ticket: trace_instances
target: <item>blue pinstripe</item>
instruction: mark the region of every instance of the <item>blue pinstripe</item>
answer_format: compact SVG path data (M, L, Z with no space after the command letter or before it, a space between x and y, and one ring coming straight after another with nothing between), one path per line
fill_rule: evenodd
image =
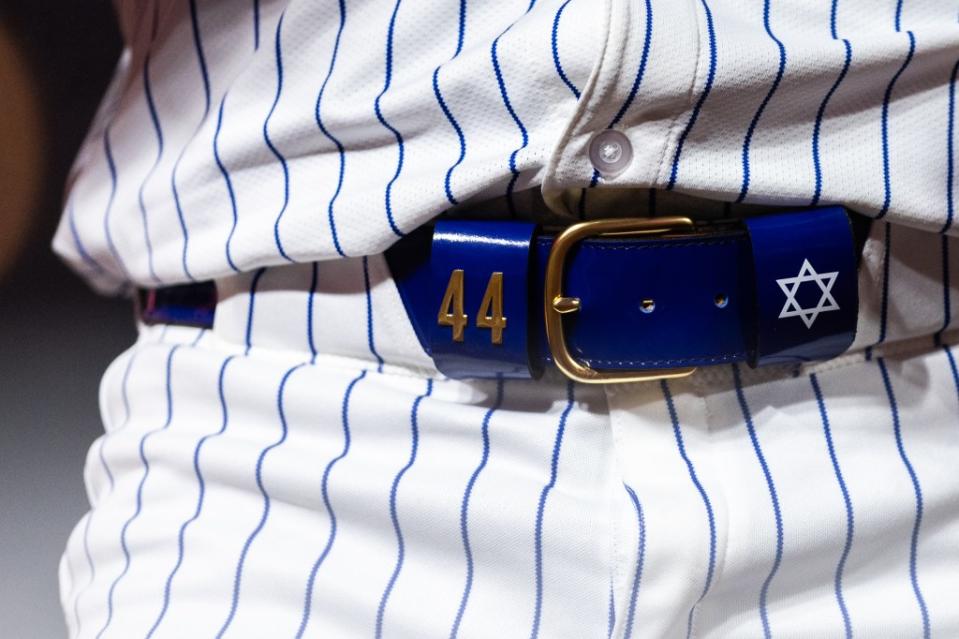
M127 534L130 527L142 512L142 503L143 488L150 471L150 465L145 453L145 446L150 437L157 433L166 429L172 421L173 410L171 377L173 357L181 346L175 345L170 349L166 359L165 374L165 386L167 410L166 418L160 427L149 431L141 437L139 444L139 457L144 469L136 491L135 506L134 512L123 524L120 535L120 543L124 558L124 565L122 570L113 581L109 587L107 603L107 618L95 637L99 639L109 627L113 619L114 599L116 588L128 571L131 563L131 557L127 541Z
M307 312L306 329L308 346L311 352L310 364L314 364L316 360L318 353L315 343L314 334L314 302L318 281L318 262L311 262L311 281L309 293L307 300Z
M80 590L74 599L73 611L76 630L75 636L78 637L82 634L82 623L83 619L79 613L79 605L80 599L90 586L95 579L96 572L95 567L89 547L89 530L94 511L90 510L84 517L85 520L83 532L83 548L85 557L90 575L88 582ZM71 583L74 579L71 575Z
M397 15L402 0L396 0L389 23L387 35L385 59L385 79L383 88L374 101L374 109L376 117L382 126L392 133L396 141L398 153L397 165L394 174L387 184L384 195L384 199L387 218L390 228L396 236L403 237L404 233L399 229L394 219L392 207L392 188L402 172L405 154L404 140L400 132L388 122L382 114L381 105L381 100L391 86L393 69L393 40Z
M711 501L700 480L693 464L687 453L674 401L667 380L661 380L661 387L674 433L678 451L686 466L689 477L700 496L705 510L709 531L709 547L707 571L702 591L698 599L690 609L687 618L687 638L691 637L693 620L697 606L705 597L710 589L715 570L717 541L716 536L716 525L714 513Z
M556 13L553 22L551 33L551 48L554 65L558 74L563 82L570 90L576 99L580 99L580 92L577 88L571 81L565 72L562 66L558 50L558 28L563 12L571 0L565 0Z
M145 98L157 142L157 152L153 164L145 176L138 190L138 201L143 227L144 242L147 250L148 267L151 279L157 283L161 281L155 271L153 249L149 231L147 208L144 201L144 190L155 172L162 158L164 150L164 139L152 91L150 76L150 67L151 53L149 49L145 55L143 66L143 81ZM156 4L154 4L154 38L156 30Z
M378 364L378 372L382 372L384 361L378 352L375 345L373 319L372 298L370 281L368 263L368 256L362 258L364 280L367 308L367 333L368 345L370 352L375 358Z
M242 579L242 572L250 549L253 543L266 524L271 508L271 498L263 482L263 465L268 454L285 442L288 432L288 426L284 408L284 393L287 382L295 371L307 365L306 363L300 363L287 370L281 380L277 394L277 406L281 429L281 433L277 440L265 447L259 454L255 468L255 476L257 487L263 499L263 511L257 524L246 540L240 554L235 571L234 585L229 613L217 635L218 639L224 635L232 623L238 608Z
M516 166L516 158L519 152L528 146L528 132L522 121L518 116L509 98L499 61L498 46L500 39L509 32L516 23L515 21L494 39L490 49L491 60L495 76L502 100L506 109L520 132L522 141L521 145L511 153L508 161L511 177L506 190L507 203L509 212L512 217L517 216L513 197L515 185L519 177L519 172ZM523 15L528 14L535 4L536 0L531 0Z
M897 0L896 10L895 11L894 25L896 33L901 32L901 22L903 6L903 0Z
M74 601L74 612L77 630L76 636L80 636L82 631L82 619L79 614L79 603L81 598L92 585L95 579L95 566L89 548L89 530L95 508L87 514L83 535L83 547L90 573L89 580L78 593ZM112 432L118 432L126 428L129 423L131 414L128 391L128 382L132 367L139 353L139 349L134 349L130 355L121 380L121 397L124 408L124 417L117 429ZM109 484L109 490L108 494L112 494L115 487L114 477L104 455L104 447L108 438L103 438L100 442L98 453L101 464L108 478Z
M612 577L610 579L608 603L607 618L607 639L611 639L612 637L616 619L614 590Z
M560 20L563 12L571 0L566 0L557 11L554 18L551 34L551 44L554 66L559 76L563 82L570 90L574 97L579 100L581 96L579 89L570 80L562 66L558 49L558 29ZM585 219L586 212L585 209L587 193L586 187L581 190L578 205L578 215L580 219ZM598 179L598 172L594 171L590 186L594 186Z
M251 281L249 296L249 301L247 317L247 323L245 333L245 346L244 355L248 355L252 346L252 336L254 316L256 291L260 280L266 269L261 267L254 274Z
M118 180L116 166L113 156L110 140L110 126L108 125L104 131L103 140L104 152L107 162L110 175L111 183L110 191L104 215L103 221L104 231L110 253L124 274L125 279L129 280L129 273L123 260L120 256L113 240L112 234L109 223L116 195Z
M339 166L336 187L327 207L328 222L335 250L341 256L346 256L340 243L335 222L334 211L334 206L342 188L345 170L345 150L343 145L326 127L322 118L322 104L326 89L333 72L336 62L342 35L346 20L346 8L344 0L338 0L339 14L339 22L329 66L317 97L314 113L317 125L325 137L336 146L339 159Z
M224 179L230 201L232 217L232 223L225 247L225 254L228 266L235 272L240 271L233 259L232 252L232 244L238 224L238 210L236 198L229 171L222 160L219 150L219 140L222 129L225 103L230 91L226 90L222 96L218 109L217 123L213 138L213 152L215 161ZM259 11L258 0L254 0L253 14L254 28L254 51L259 47Z
M227 429L229 420L224 388L224 383L227 367L237 356L229 356L223 362L218 373L218 393L222 414L222 420L218 430L201 437L194 450L193 459L193 465L198 487L197 505L192 516L182 523L178 531L177 559L165 582L162 607L160 612L146 636L152 637L165 616L169 606L173 580L183 562L185 550L185 537L188 527L200 517L204 502L206 485L200 466L200 457L203 447L207 441L223 434Z
M444 180L444 188L447 199L452 205L458 204L458 200L453 195L451 185L452 172L464 161L466 150L466 140L462 129L447 105L440 89L439 76L440 66L435 67L432 78L432 86L435 97L445 116L457 135L459 146L459 154L457 159L447 170ZM450 61L456 59L462 51L465 31L466 9L467 5L466 0L460 0L460 6L457 43L456 49Z
M79 235L78 229L76 225L75 210L72 200L68 206L67 217L70 231L74 244L81 259L94 273L102 273L106 271L89 253L86 249Z
M126 428L129 423L131 412L128 389L128 384L133 365L139 353L139 349L135 348L130 355L121 380L121 399L124 410L124 417L117 429L112 432L118 432ZM107 438L104 438L101 442L99 449L99 457L103 468L107 475L109 484L109 489L111 494L115 486L114 476L104 456L104 449Z
M497 380L495 400L484 416L481 427L482 451L480 462L474 470L467 484L461 504L460 515L460 528L466 562L466 581L457 613L450 634L450 639L456 639L468 603L472 588L474 569L473 555L469 537L469 528L468 524L469 506L473 490L480 475L485 468L489 458L490 448L489 426L492 416L502 405L504 394L504 381L501 376Z
M653 19L652 4L651 0L645 0L645 6L646 12L645 16L644 41L640 62L632 84L626 98L613 118L606 128L611 129L618 125L634 101L644 77L647 66L653 30Z
M211 104L210 81L199 26L199 22L197 14L196 0L190 0L189 5L192 31L194 46L201 74L205 100L204 111L194 130L194 138L209 114ZM189 145L184 144L173 167L171 174L171 188L173 193L178 219L183 237L182 266L185 276L192 281L196 281L188 267L188 260L189 234L184 215L177 186L177 173L181 162Z
M558 471L559 456L568 417L574 405L574 385L571 380L567 385L567 404L561 415L557 430L551 459L550 474L549 482L542 489L537 508L534 538L535 572L535 604L530 639L536 639L539 635L543 598L543 550L542 545L543 523L548 496L556 482Z
M946 233L951 227L954 219L955 209L955 196L954 192L955 168L956 103L956 96L957 76L959 76L959 61L957 61L952 71L949 87L949 93L947 123L947 178L946 182L947 196L946 200L947 210L947 219L941 232Z
M916 43L914 34L910 31L906 31L909 41L909 49L906 57L886 88L881 111L881 137L883 172L884 196L883 204L875 219L880 219L888 213L891 203L892 194L889 158L888 124L890 103L895 86L900 77L909 65L914 55ZM901 0L897 6L896 21L896 33L900 32L900 23L902 4Z
M355 387L367 375L365 368L349 383L343 397L341 409L341 420L343 431L343 449L339 454L329 461L324 470L321 485L321 491L324 504L330 523L330 531L324 547L311 569L306 585L304 606L300 625L296 635L297 639L303 637L309 622L311 611L314 585L317 574L332 548L336 537L338 523L331 501L329 493L329 480L334 466L349 453L351 445L351 435L349 423L349 411L350 399Z
M253 5L252 9L253 13L254 41L254 49L258 49L260 37L259 36L260 14L259 0L253 0Z
M777 493L772 476L756 434L750 410L745 397L738 365L732 364L737 397L752 445L766 482L768 488L776 526L776 547L773 565L762 586L759 600L760 614L764 635L767 639L772 636L768 617L767 602L769 588L780 566L783 554L784 536L783 521Z
M95 567L89 547L89 530L95 508L87 514L83 534L83 547L90 573L89 580L77 594L74 600L74 613L77 629L76 636L80 636L82 629L82 619L79 614L79 603L81 598L92 585L95 579ZM140 350L136 349L131 352L121 382L121 396L124 409L124 417L115 432L122 430L128 425L131 415L128 392L128 382L131 370ZM104 454L104 448L106 444L107 438L102 438L98 447L98 456L102 466L108 478L109 486L108 494L112 494L115 487L114 477Z
M947 344L942 347L946 354L949 364L952 377L958 398L959 396L959 368L957 368L957 364L951 349Z
M921 487L918 477L906 453L903 442L898 407L884 358L880 357L877 361L886 393L888 398L897 450L911 481L915 496L915 516L910 543L909 570L911 583L921 617L924 638L929 639L931 632L928 609L919 584L917 570L918 542L923 513L923 499Z
M107 476L110 493L114 488L115 483L113 474L104 456L104 449L106 441L106 438L101 438L97 447L97 454L102 467Z
M285 15L285 11L279 18L275 33L275 52L277 76L277 86L275 96L262 128L262 135L267 146L281 166L283 174L283 201L279 212L274 223L274 239L279 255L289 262L293 262L283 247L279 232L280 223L288 207L290 196L290 188L289 169L286 159L271 140L269 133L269 124L281 97L283 86L283 64L281 42L282 25Z
M644 514L641 504L634 490L624 483L625 490L626 490L636 512L638 530L637 557L636 565L633 579L624 632L624 639L628 639L632 637L637 599L641 581L645 555L646 530Z
M213 156L225 183L230 203L232 216L232 225L225 244L225 254L228 265L235 273L240 271L232 257L232 244L238 223L238 208L230 174L220 154L219 147L219 139L221 134L226 100L229 92L225 92L221 100L218 109L217 121L213 139Z
M815 206L819 204L822 192L822 169L820 159L820 138L822 123L828 104L848 73L852 58L852 50L850 40L842 38L845 54L843 66L835 81L825 96L818 110L814 126L812 145L813 160L815 179L814 193L809 206ZM830 19L830 29L833 40L838 40L836 25L836 17L838 0L832 0Z
M853 632L850 615L845 602L842 589L842 580L846 562L849 555L854 537L854 511L850 496L839 464L834 445L829 418L821 389L816 374L810 374L810 382L815 395L822 423L829 456L843 500L846 514L846 532L844 546L836 568L834 583L835 594L843 621L846 639L851 639Z
M784 76L787 59L786 49L783 44L771 29L770 18L770 8L771 0L764 0L763 18L764 28L769 38L775 42L779 53L779 63L775 78L767 94L761 103L748 128L742 151L743 177L741 190L735 202L739 203L744 201L748 193L750 180L750 154L752 137L766 108L777 90Z
M432 394L433 388L433 379L428 379L425 391L415 399L410 413L411 435L411 446L409 459L396 475L391 487L389 501L389 507L390 515L397 542L397 559L392 573L382 595L377 611L375 627L375 635L377 639L382 637L385 612L390 596L402 569L405 557L405 543L399 520L397 504L399 485L406 473L416 461L419 441L419 431L418 418L421 402Z
M709 65L703 91L699 96L692 112L691 116L679 138L673 159L670 177L666 187L667 192L673 190L678 178L679 164L684 145L697 120L714 84L717 62L717 53L715 32L711 10L707 0L700 0L705 15L708 38Z
M949 255L949 239L945 234L951 228L954 217L954 183L955 149L954 145L955 131L955 125L956 81L959 74L959 62L958 60L950 75L949 96L947 115L947 154L946 198L947 218L941 230L941 236L943 300L943 324L935 336L936 345L941 345L941 335L949 326L951 322L951 315Z

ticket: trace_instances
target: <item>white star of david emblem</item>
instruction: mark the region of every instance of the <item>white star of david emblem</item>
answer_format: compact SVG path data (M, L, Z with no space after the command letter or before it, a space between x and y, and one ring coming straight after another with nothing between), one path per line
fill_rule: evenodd
M839 310L839 306L832 295L831 291L839 272L817 273L808 260L804 259L800 272L796 277L785 278L775 280L787 298L778 318L800 317L807 328L811 328L820 313ZM803 282L815 282L819 287L822 293L817 305L813 308L802 308L796 300L796 293Z

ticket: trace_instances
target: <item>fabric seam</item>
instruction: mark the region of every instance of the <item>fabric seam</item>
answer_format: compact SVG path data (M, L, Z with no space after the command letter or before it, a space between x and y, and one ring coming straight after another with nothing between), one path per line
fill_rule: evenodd
M539 188L545 204L555 214L565 218L573 214L565 205L560 197L561 191L552 194L547 192L546 187L554 177L565 147L573 137L573 133L584 120L594 94L598 79L601 74L609 47L612 31L612 22L611 18L613 5L616 0L606 0L603 21L603 30L605 34L603 44L589 77L581 92L576 108L550 153L549 159L545 167L544 177Z
M585 358L588 363L596 365L617 366L659 366L671 364L679 364L696 363L704 365L726 363L733 361L740 361L746 358L747 353L743 351L738 351L734 352L712 356L639 360L629 360Z
M690 629L690 639L697 636L700 614L703 605L708 598L713 586L721 581L727 559L729 547L729 521L725 487L722 481L722 475L716 471L713 461L712 448L705 450L701 458L700 469L700 482L705 486L702 470L704 465L708 470L708 475L715 480L714 489L716 485L719 489L710 491L714 522L716 529L716 558L710 591L699 601L694 606L692 622ZM703 406L704 424L707 437L711 436L713 415L706 397L701 395L696 399L701 402ZM722 537L719 533L720 527L718 520L722 518Z
M621 439L614 418L609 393L604 391L612 446L613 475L616 485L611 487L610 521L612 528L612 542L614 551L611 555L612 563L612 571L613 609L615 616L611 636L622 637L625 631L621 610L629 609L621 606L625 593L629 591L628 583L624 592L619 592L622 578L622 569L626 563L622 557L624 549L620 537L622 522L621 510L622 500L621 493L625 486L625 478L621 470L622 465L620 461Z

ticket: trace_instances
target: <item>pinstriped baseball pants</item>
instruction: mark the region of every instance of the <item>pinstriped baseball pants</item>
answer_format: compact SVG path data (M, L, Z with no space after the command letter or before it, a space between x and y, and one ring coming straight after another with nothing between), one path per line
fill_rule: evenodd
M847 356L802 372L722 367L681 381L604 388L575 385L553 376L540 381L453 381L437 376L417 344L381 257L264 270L218 282L221 298L213 330L141 326L139 341L108 368L100 391L105 433L90 448L85 475L92 509L74 528L61 564L61 597L71 637L570 637L959 637L959 378L952 350L923 339Z

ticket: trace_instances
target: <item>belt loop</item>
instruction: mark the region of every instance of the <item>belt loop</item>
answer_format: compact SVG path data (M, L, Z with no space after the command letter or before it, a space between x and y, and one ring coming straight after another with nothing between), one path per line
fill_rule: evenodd
M453 378L482 377L528 378L534 375L530 360L529 342L531 245L536 227L533 223L442 220L435 225L431 250L429 308L433 312L428 330L430 350L438 370Z
M849 216L843 207L830 207L801 213L773 215L748 218L745 223L749 233L753 258L756 293L756 322L754 342L751 347L750 365L755 366L823 360L835 357L848 349L855 337L858 315L857 253Z

